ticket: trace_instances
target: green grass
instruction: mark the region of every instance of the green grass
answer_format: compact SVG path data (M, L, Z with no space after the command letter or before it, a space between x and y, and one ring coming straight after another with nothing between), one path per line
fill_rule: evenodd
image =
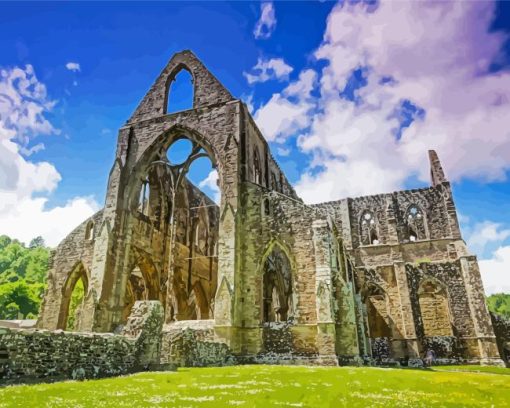
M222 368L182 368L175 372L140 373L135 375L93 381L15 386L0 388L0 407L147 407L151 406L178 407L343 407L429 407L433 406L450 407L468 406L477 407L504 407L510 405L510 378L504 368L487 372L470 372L475 367L443 367L431 370L335 367L249 366L235 366ZM460 369L465 371L446 371Z
M436 371L448 371L467 372L490 373L495 374L510 375L510 370L509 368L490 366L483 366L473 365L471 366L441 366L432 368Z

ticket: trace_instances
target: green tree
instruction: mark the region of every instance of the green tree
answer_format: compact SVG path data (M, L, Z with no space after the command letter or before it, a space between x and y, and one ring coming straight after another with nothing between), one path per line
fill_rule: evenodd
M45 247L45 243L44 239L40 236L37 236L31 240L29 244L29 248L34 248Z
M37 237L32 240L28 248L22 243L3 234L0 238L0 319L17 319L19 314L25 318L37 316L42 296L45 286L50 250L44 246L44 241L41 237Z
M510 319L510 294L501 293L497 294L494 294L488 297L487 296L487 301L488 309L492 312L496 314Z
M19 315L24 318L30 314L37 315L42 295L44 288L44 284L28 284L25 280L21 279L15 282L11 282L0 285L0 319L17 319Z

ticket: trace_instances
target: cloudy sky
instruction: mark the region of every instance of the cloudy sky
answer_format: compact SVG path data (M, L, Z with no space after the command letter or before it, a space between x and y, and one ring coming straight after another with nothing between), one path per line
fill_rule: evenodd
M466 242L479 257L487 292L510 291L510 48L510 2L360 2L352 3L317 2L237 3L158 3L28 4L1 3L0 11L0 232L27 241L39 234L54 246L75 226L103 205L108 172L113 160L117 130L125 122L171 55L183 49L192 49L233 94L246 101L282 167L305 201L316 202L428 185L427 149L436 149L452 184ZM206 187L215 186L207 172L193 181Z

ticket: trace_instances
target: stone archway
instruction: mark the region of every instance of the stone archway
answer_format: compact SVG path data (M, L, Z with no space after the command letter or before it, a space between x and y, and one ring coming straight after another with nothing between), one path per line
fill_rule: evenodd
M209 160L212 171L217 171L214 149L193 132L179 126L166 133L167 137L160 140L147 150L140 160L131 176L132 182L128 183L129 189L127 193L130 211L126 225L131 226L133 242L149 254L149 260L162 266L158 285L152 284L146 288L157 291L165 307L167 323L178 320L209 318L218 281L218 252L220 216L218 196L215 201L204 192L202 183L192 183L187 176L192 173L194 163L204 159ZM190 152L184 155L180 161L174 159L170 152L176 142L188 141L190 145ZM195 307L192 303L200 298L199 313L195 313ZM221 198L221 178L218 173L218 194ZM200 293L193 292L197 282L200 283ZM203 175L204 179L210 177L211 173ZM143 264L139 264L142 273ZM132 303L126 299L126 304Z
M88 293L89 281L88 275L83 263L79 260L75 265L69 274L62 288L62 294L61 303L57 325L57 329L66 330L70 322L70 317L73 321L72 328L74 330L79 328L80 324L80 313L85 295ZM82 295L81 300L77 299L73 299L73 294L79 283L81 284ZM72 306L76 310L70 310ZM72 303L78 303L75 305Z
M272 322L289 321L294 315L294 303L293 270L291 262L286 252L281 245L274 243L267 250L262 263L262 322L267 323Z
M373 283L369 283L364 290L364 300L367 312L368 325L369 333L369 337L373 339L380 338L392 338L392 330L390 324L390 318L386 292L379 286Z

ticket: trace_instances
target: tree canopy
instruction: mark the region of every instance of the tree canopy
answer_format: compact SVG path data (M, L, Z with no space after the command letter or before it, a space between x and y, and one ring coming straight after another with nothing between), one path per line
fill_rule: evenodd
M46 247L42 237L34 238L27 248L23 243L4 235L0 235L0 319L29 319L37 316L42 297L44 292L50 249Z
M495 314L505 317L510 319L510 294L501 293L497 294L494 294L488 297L487 298L487 303L489 310Z

